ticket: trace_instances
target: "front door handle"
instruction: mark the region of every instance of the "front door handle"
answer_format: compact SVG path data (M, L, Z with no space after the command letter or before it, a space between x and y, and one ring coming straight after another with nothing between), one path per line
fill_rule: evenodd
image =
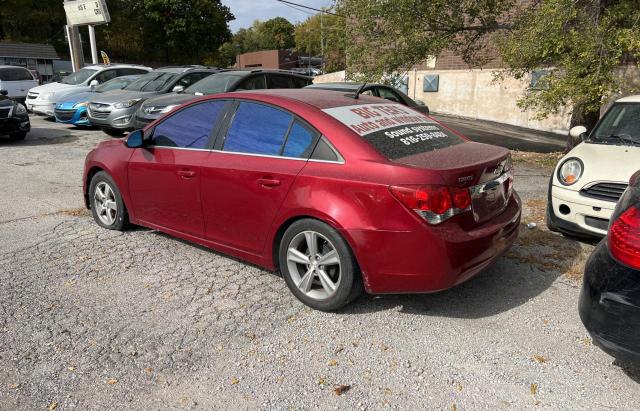
M256 181L258 181L258 183L264 187L275 187L280 185L281 181L277 179L271 178L260 178Z
M186 179L192 178L195 177L196 173L195 171L187 169L182 169L184 170L180 170L176 173L180 176Z

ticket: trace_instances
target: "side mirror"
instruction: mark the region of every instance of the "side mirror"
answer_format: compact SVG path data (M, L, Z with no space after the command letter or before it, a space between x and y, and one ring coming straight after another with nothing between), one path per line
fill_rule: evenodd
M143 139L144 135L142 130L135 130L129 134L127 139L126 142L127 147L132 148L138 148L143 147L144 143Z
M182 93L180 92L184 91L185 87L181 85L177 85L173 87L172 92L178 93Z
M3 89L4 90L0 90L0 95L6 96L8 95L8 91Z
M579 138L583 140L586 138L587 129L583 126L576 126L572 128L571 128L569 132L569 135L573 138Z
M430 113L429 107L422 102L422 104L418 103L418 107L414 107L414 109L426 115L429 115Z
M95 79L93 80L89 83L89 85L92 89L93 88L99 85L101 83L97 82L99 81Z

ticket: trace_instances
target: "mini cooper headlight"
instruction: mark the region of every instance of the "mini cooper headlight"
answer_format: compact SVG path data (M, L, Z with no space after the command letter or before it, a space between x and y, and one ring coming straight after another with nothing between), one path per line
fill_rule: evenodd
M583 172L583 165L582 161L576 158L570 158L563 162L558 171L558 178L560 182L564 185L571 185L577 182L580 178Z

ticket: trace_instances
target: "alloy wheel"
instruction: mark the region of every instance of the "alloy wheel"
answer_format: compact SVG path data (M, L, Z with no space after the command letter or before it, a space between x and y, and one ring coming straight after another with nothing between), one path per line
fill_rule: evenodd
M334 245L323 235L314 231L304 231L297 234L290 242L287 251L287 266L289 274L297 288L307 296L316 300L325 300L334 295L340 285L341 277L341 264L340 257Z
M110 226L114 224L116 220L118 212L117 208L117 204L114 191L105 181L97 183L94 194L94 205L96 213L101 222L107 226Z

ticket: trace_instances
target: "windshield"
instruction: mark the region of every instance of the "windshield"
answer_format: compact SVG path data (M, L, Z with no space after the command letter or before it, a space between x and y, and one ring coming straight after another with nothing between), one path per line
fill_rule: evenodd
M590 136L590 141L602 143L617 144L636 145L640 144L640 103L615 103L607 113Z
M84 68L77 71L65 77L61 80L62 83L72 85L76 85L80 84L84 82L95 73L97 72L97 70Z
M177 75L173 73L163 72L151 72L142 76L127 86L124 90L136 91L151 92L155 91L159 91L166 87Z
M202 95L219 93L229 91L229 88L238 80L246 75L245 73L217 73L209 76L197 82L185 89L183 93L190 94L204 94Z
M94 91L98 93L106 92L107 91L121 89L125 87L130 84L134 80L131 78L125 78L119 77L121 78L115 78L110 80L95 88Z

